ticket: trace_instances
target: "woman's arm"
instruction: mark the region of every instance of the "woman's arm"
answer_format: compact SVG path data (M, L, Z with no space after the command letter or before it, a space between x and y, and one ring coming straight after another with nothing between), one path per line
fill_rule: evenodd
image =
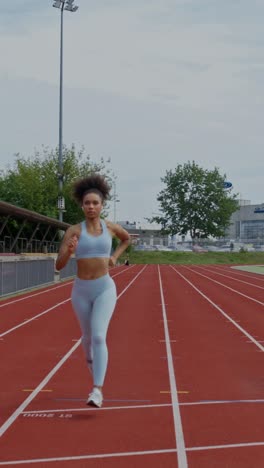
M65 267L69 259L76 249L78 241L78 237L75 226L71 226L66 231L60 247L57 259L55 264L56 270L60 270Z
M110 267L115 265L117 260L120 256L127 248L130 244L130 236L128 232L118 224L107 222L107 227L112 231L113 235L117 237L121 242L120 242L110 258L109 263Z

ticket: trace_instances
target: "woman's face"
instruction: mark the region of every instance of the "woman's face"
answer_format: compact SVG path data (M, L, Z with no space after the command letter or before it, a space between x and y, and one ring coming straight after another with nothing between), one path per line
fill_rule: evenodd
M83 201L82 208L86 217L92 219L99 217L103 207L103 205L101 197L96 193L90 192L83 197Z

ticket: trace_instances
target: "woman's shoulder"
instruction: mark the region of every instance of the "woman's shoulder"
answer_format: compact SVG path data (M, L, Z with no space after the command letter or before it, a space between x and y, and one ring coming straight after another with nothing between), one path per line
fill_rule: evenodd
M101 219L101 220L105 225L107 229L111 234L112 235L114 235L114 223L113 223L110 221L106 219Z
M103 221L107 227L107 228L111 228L110 229L114 226L114 223L113 223L107 219L101 219L102 223Z
M116 223L114 223L108 220L105 220L106 225L108 229L109 230L111 231L113 235L122 238L129 238L129 235L127 231L120 225Z
M119 226L118 224L111 221L107 219L105 219L103 220L107 228L113 232L114 234L118 228L122 226Z
M75 224L70 226L67 230L68 231L65 231L71 235L75 235L73 234L79 235L81 231L81 223L77 224Z

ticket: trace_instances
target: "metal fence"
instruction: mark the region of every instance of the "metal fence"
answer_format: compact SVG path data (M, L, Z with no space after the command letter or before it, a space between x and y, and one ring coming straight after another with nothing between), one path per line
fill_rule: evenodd
M71 258L63 269L55 275L55 258L31 259L17 259L13 257L5 260L0 260L0 297L18 292L24 291L29 289L48 284L52 284L59 280L62 280L76 276L76 262L75 258Z
M2 296L29 289L42 285L52 283L54 282L54 261L51 257L50 259L23 260L1 261L0 264L0 296Z
M14 237L8 236L1 236L0 247L0 253L9 253L11 252L19 254L33 253L31 254L40 253L50 253L52 254L58 252L60 244L60 241L55 241L41 240L33 238L30 242L27 238L18 237L15 244L12 249L14 241Z

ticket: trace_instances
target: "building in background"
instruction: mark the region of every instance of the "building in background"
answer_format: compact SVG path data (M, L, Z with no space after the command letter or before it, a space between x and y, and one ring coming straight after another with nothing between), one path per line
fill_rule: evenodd
M239 199L239 209L233 213L230 219L230 225L225 234L224 238L220 239L211 239L210 243L214 242L218 245L226 244L231 242L235 242L241 246L244 244L251 244L255 247L260 246L264 246L264 203L251 205L250 201ZM168 247L173 249L177 248L180 244L185 244L191 246L192 242L191 239L183 236L174 236L162 235L159 229L148 226L142 226L140 223L128 221L118 221L118 223L128 231L131 237L133 246L143 246L154 250ZM199 239L199 243L206 244L208 240L203 240Z
M264 203L251 205L249 200L239 200L239 209L231 216L229 229L226 232L226 238L227 238L243 243L250 243L254 245L264 245Z
M168 247L171 242L170 236L161 234L159 229L155 229L148 226L145 226L140 223L127 221L118 221L118 223L128 231L131 237L132 245L136 246L140 246L149 247L153 250L155 246L158 247Z

